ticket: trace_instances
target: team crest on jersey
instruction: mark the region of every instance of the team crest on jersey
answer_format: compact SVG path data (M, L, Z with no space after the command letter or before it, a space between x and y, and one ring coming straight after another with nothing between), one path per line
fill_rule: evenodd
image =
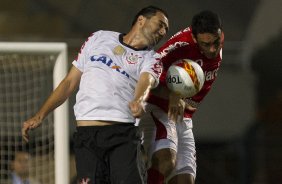
M131 53L126 56L126 60L128 63L129 64L135 64L141 60L143 59L143 57L138 55L138 54Z

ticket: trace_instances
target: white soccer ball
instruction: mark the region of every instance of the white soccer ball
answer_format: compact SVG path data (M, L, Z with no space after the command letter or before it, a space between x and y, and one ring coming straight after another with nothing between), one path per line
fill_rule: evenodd
M193 61L188 59L181 59L170 66L167 72L166 79L166 83L168 88L172 91L181 96L185 98L194 96L195 95L202 89L205 79L204 73L200 65Z

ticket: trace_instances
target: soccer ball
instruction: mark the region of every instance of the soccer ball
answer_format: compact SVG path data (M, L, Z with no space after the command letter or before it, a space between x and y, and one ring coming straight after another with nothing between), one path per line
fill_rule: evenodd
M204 73L200 65L193 61L188 59L181 59L170 66L167 72L166 79L166 83L168 88L172 91L184 98L191 97L195 95L200 91L203 86L205 79Z

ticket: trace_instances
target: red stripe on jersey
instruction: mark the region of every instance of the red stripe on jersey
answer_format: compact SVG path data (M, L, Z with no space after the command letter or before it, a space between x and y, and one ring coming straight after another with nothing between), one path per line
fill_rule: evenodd
M85 45L88 41L90 38L91 37L95 34L93 32L86 40L81 47L80 50L77 55L75 59L75 61L77 61L79 56L79 53L80 55L82 51L85 46Z

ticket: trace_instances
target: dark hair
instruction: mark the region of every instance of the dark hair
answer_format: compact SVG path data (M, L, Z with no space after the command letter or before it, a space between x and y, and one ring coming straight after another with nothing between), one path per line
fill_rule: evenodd
M209 33L216 34L218 33L218 29L221 29L222 31L222 24L219 15L211 11L207 10L205 10L193 16L192 21L192 32L194 36L197 36L197 34L202 33Z
M155 16L157 12L161 12L162 13L168 18L168 14L162 9L154 6L149 6L147 7L146 7L140 10L135 16L132 23L132 27L135 24L139 16L141 15L147 18L150 18L154 16L154 14Z

